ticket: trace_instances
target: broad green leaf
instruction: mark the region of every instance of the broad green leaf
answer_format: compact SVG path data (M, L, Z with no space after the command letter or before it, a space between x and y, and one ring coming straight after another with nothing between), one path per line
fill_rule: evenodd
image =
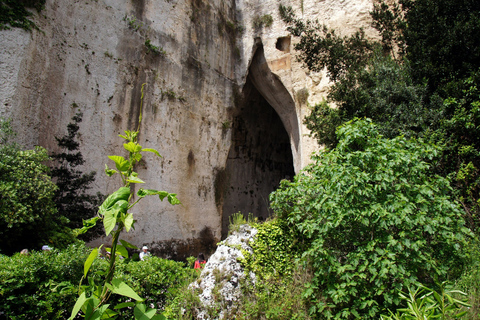
M116 224L116 218L118 211L119 210L117 210L112 209L105 212L103 221L106 235L108 236L110 233L114 228Z
M168 202L173 205L181 204L181 202L177 199L176 194L168 194Z
M96 302L94 297L92 296L87 299L82 307L82 311L89 320L90 318L94 319L93 316L95 308L98 304Z
M106 308L105 308L102 314L102 318L100 319L116 319L114 318L117 314L118 316L118 312L116 312L110 309ZM105 305L108 307L110 304ZM102 307L103 309L103 306Z
M85 292L83 292L79 297L76 302L72 310L71 316L70 316L69 320L73 320L76 316L80 310L83 305L86 301L87 300Z
M87 220L83 220L83 227L81 228L75 229L73 230L75 235L78 236L78 235L86 233L88 230L95 226L96 226L96 222L101 218L99 217L95 217Z
M89 255L84 264L84 277L86 277L89 270L93 262L98 255L98 248L94 248L90 254Z
M115 156L108 156L108 158L115 162L116 167L119 171L124 172L128 170L130 166L130 164L128 160L121 156L117 156L113 155Z
M134 249L138 250L139 248L136 246L124 240L119 240L122 244L125 247L130 249Z
M114 308L115 309L120 309L128 307L132 307L135 306L135 302L124 302L126 303L121 303L116 305Z
M131 159L134 160L136 161L134 162L139 162L142 158L143 157L141 153L134 153L136 154L132 154Z
M169 193L165 191L158 191L157 194L158 194L161 201L163 201L163 199L169 195Z
M152 319L155 315L156 314L156 310L154 309L147 309L147 307L143 304L137 304L137 305L134 310L134 312L135 320L148 320Z
M105 165L105 171L106 175L110 177L114 175L116 173L117 173L119 172L113 169L110 169L106 163Z
M114 206L116 202L121 200L128 201L128 200L130 196L130 189L127 187L120 187L119 189L107 197L107 198L102 204L99 208L99 212L98 213L103 216L105 212L110 209Z
M137 192L137 196L141 198L151 195L159 195L160 199L163 200L169 193L165 191L160 191L152 189L142 189L142 188Z
M129 203L125 200L120 200L116 202L111 209L114 210L118 210L116 211L121 212L126 213L126 212L128 209Z
M140 151L145 152L152 152L157 155L157 156L162 157L157 150L150 148L145 148Z
M142 149L142 148L138 143L130 142L129 143L123 144L124 148L128 151L132 153L136 153L141 151Z
M126 248L125 247L121 245L117 245L116 249L116 253L117 253L124 257L124 258L128 258L128 252Z
M128 297L134 299L138 301L144 301L135 291L126 284L119 279L114 279L111 284L106 283L106 285L113 293Z
M135 183L145 183L144 181L137 177L132 175L130 175L127 180L128 182Z
M133 214L129 213L128 213L125 218L124 224L126 232L129 232L135 221L133 218Z

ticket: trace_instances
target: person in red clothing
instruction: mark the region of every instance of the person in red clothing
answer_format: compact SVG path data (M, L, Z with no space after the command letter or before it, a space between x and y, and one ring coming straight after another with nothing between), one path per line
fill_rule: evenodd
M205 258L202 252L198 255L198 259L195 261L194 268L195 269L202 269L204 266L206 262Z

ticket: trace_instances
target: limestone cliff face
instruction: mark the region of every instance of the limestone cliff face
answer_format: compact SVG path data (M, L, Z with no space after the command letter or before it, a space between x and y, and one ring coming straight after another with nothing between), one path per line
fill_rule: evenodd
M79 110L85 114L80 128L81 152L87 160L85 171L97 170L96 190L107 193L117 189L120 181L103 176L104 164L108 162L107 155L122 154L122 140L117 136L125 130L133 129L138 119L142 84L146 83L140 143L145 147L156 148L163 155L162 160L148 155L138 171L149 187L177 193L182 205L174 207L155 198L145 200L135 207L136 229L122 237L138 245L149 244L154 253L173 258L178 258L208 250L225 234L230 214L240 211L264 218L268 216L268 195L282 179L291 177L308 162L310 153L317 147L302 124L304 115L308 112L307 103L314 104L325 96L328 80L323 73L307 73L296 60L292 47L295 40L289 36L278 14L279 0L47 0L45 11L35 18L42 32L35 31L31 33L18 29L0 31L0 116L11 117L20 139L26 146L41 145L52 151L56 148L55 136L63 135L72 116ZM368 27L372 0L284 0L283 4L292 6L306 19L317 19L348 34L360 26ZM270 15L274 22L268 27L253 23L263 15ZM308 90L308 102L303 98Z

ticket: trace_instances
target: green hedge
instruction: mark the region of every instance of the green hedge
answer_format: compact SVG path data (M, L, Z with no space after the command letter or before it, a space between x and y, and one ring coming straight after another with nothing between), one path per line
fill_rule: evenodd
M32 252L27 256L16 254L11 257L3 256L0 260L0 312L9 319L66 319L77 297L76 287L80 280L83 273L83 263L88 255L89 250L82 244L73 245L62 251L46 251Z
M63 250L32 252L27 256L16 254L12 257L0 256L0 319L65 319L69 317L78 295L77 289L83 273L83 265L91 250L82 243L78 243ZM124 260L118 262L116 273L130 286L146 299L147 303L155 304L157 308L162 309L167 301L172 299L179 287L188 279L193 270L184 267L183 263L152 257L145 261L138 261ZM96 259L91 269L106 268L106 260ZM126 310L122 317L124 319L130 319L130 310ZM113 295L112 300L117 298Z

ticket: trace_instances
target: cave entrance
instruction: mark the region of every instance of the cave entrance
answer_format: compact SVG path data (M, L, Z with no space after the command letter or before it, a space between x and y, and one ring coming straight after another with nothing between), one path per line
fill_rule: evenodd
M295 104L284 87L271 73L266 63L262 47L260 47L254 56L245 85L242 91L242 98L236 109L231 128L232 132L232 142L225 168L224 176L222 214L222 239L227 236L230 217L235 213L241 212L245 215L251 213L260 220L264 220L271 215L269 207L269 194L276 189L282 179L291 179L295 174L292 152L297 146L292 147L292 143L298 142L295 130L287 130L286 126L292 129L296 124ZM269 95L281 99L287 92L288 98L282 100L282 103L290 103L288 107L282 106L269 99ZM290 108L291 112L281 112L286 108ZM288 115L287 118L279 116L278 109L282 115ZM274 102L275 108L270 102ZM264 72L266 67L268 72ZM268 90L268 94L263 93Z

